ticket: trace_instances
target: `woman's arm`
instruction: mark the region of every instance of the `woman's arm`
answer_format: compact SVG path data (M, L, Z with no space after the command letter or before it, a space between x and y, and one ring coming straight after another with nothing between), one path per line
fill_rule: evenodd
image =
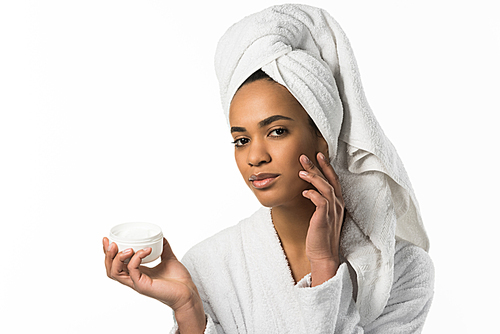
M206 319L206 325L205 329L204 334L224 334L225 332L218 320L216 315L213 310L204 291L204 285L201 278L199 273L194 263L197 257L193 258L189 251L182 260L182 262L189 271L191 275L193 281L197 285L198 292L203 304L203 308L205 313ZM170 334L182 334L184 333L181 329L178 322L178 318L176 315L176 322L170 332Z
M388 302L381 315L373 321L367 324L361 324L361 319L352 295L353 290L351 277L346 262L339 267L336 276L319 286L311 288L307 278L297 284L303 316L308 328L308 333L329 333L358 334L362 333L377 334L400 334L421 333L425 320L431 304L434 291L434 267L428 254L420 248L404 240L397 240L396 244L394 281Z
M163 251L161 257L161 263L154 268L150 268L140 265L142 260L151 253L151 248L141 250L134 254L132 248L119 252L116 243L109 244L109 239L103 238L103 248L105 255L105 264L107 276L133 289L142 294L158 300L172 308L181 333L203 333L207 324L202 302L197 289L187 269L177 260L166 239L163 240ZM129 259L128 265L125 262Z
M306 241L306 252L311 264L310 289L301 289L305 321L311 324L310 333L413 333L421 330L431 302L433 293L433 267L429 256L425 251L405 241L399 241L395 256L394 282L388 303L382 314L372 323L361 326L361 319L352 295L352 283L346 263L340 266L339 255L340 234L344 215L344 203L338 178L333 168L320 152L317 157L319 168L303 155L300 159L306 173L300 172L301 178L311 183L317 190L306 190L303 195L316 205L316 210L311 219Z
M365 332L375 334L417 333L421 332L426 318L431 305L434 292L434 267L431 259L427 252L420 248L404 240L400 239L396 241L396 250L394 262L394 280L389 299L383 313L376 319L365 326Z

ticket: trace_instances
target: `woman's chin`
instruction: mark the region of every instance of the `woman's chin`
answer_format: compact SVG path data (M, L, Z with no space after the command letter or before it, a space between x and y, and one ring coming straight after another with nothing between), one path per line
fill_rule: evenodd
M284 194L280 196L277 194L272 194L271 192L265 193L255 193L254 191L255 196L262 206L270 208L278 207L282 207L302 205L304 201L305 202L310 201L302 196L302 192L300 192L295 196L291 195L290 193Z
M268 199L264 199L258 196L257 195L257 199L262 206L269 208L275 207L277 205L275 201Z
M255 192L254 191L255 196L262 206L270 208L278 206L282 204L283 202L284 201L279 198L278 198L275 196L269 196L269 194L255 194Z

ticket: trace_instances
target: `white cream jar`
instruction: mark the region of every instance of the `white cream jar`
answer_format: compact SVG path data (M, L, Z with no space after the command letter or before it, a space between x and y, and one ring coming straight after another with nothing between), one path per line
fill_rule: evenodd
M131 222L117 225L112 228L109 236L110 242L114 242L118 245L118 250L122 251L131 247L135 252L148 247L152 248L152 253L142 260L142 263L149 263L159 258L163 249L163 234L161 228L154 224L142 222Z

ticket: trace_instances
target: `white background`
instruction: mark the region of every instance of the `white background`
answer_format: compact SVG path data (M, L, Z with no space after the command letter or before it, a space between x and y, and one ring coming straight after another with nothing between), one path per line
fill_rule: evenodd
M233 161L231 140L221 108L212 60L217 42L226 29L244 16L280 1L98 1L3 1L0 5L0 286L0 332L103 333L167 333L173 322L169 308L105 277L101 240L113 225L128 221L147 221L159 224L180 258L192 245L251 214L259 205L241 179ZM431 242L430 252L436 267L435 299L423 333L483 333L497 327L498 273L498 155L493 143L498 144L498 88L500 49L498 11L494 1L303 1L326 9L337 19L351 40L358 61L367 97L385 132L397 148L412 180Z

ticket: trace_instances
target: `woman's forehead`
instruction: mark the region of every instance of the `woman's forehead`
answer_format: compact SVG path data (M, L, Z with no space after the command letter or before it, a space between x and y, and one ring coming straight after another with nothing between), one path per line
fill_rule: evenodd
M258 123L267 118L274 115L280 115L298 121L308 121L308 115L300 104L286 88L277 83L266 80L259 80L243 86L238 90L233 99L230 106L229 119L231 125L238 123Z

